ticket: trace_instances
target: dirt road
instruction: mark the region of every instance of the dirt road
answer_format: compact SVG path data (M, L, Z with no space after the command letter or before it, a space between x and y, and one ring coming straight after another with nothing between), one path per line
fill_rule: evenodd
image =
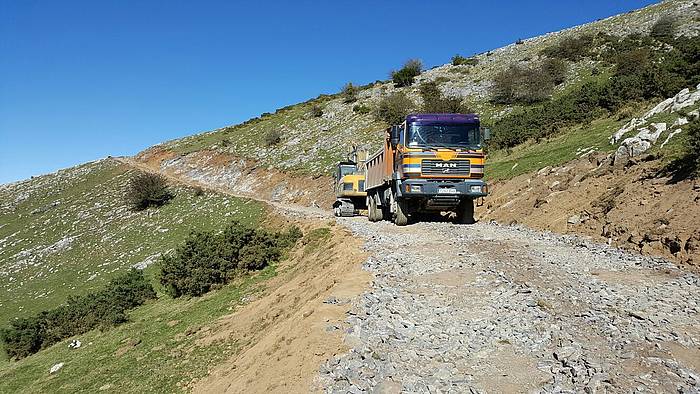
M664 261L627 253L602 245L591 244L570 236L561 236L520 228L481 223L471 226L458 226L447 223L422 223L400 228L387 223L370 223L363 217L339 221L365 240L371 257L363 266L375 275L372 287L356 301L347 319L351 326L345 339L352 349L348 354L330 359L321 369L320 384L329 392L361 392L374 389L383 392L511 392L536 391L559 392L649 391L656 392L697 392L700 388L700 283L698 277Z
M343 299L352 305L345 319L285 325L284 335L288 338L314 337L317 343L339 341L342 332L349 352L330 357L321 365L297 366L295 370L308 372L281 371L275 384L258 373L266 361L246 360L247 369L237 368L237 380L247 385L233 385L227 367L245 360L236 356L199 386L236 392L244 386L288 393L292 385L282 376L293 376L296 383L316 380L310 390L332 392L591 392L700 392L700 279L669 262L583 241L573 236L561 236L522 228L483 223L468 226L445 223L421 223L401 228L387 222L371 223L364 217L337 220L363 241L370 256L363 268L373 274L373 283L359 296ZM328 222L329 211L263 200L283 215ZM337 303L332 284L303 304L306 311ZM239 196L232 190L172 173L164 174L174 181ZM276 365L263 370L276 371L289 363L264 345L280 332L268 332L259 343ZM292 348L308 353L310 344L288 348L286 356L318 364L321 354L314 358L294 356ZM331 283L352 283L353 269L333 277ZM130 159L119 159L124 163L152 173L158 170ZM287 315L306 315L300 310L287 310ZM330 280L325 271L314 274ZM275 300L260 301L269 307Z

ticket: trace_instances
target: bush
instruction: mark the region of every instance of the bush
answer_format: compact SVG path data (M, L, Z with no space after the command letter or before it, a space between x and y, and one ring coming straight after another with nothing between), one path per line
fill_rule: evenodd
M321 106L317 105L313 105L311 108L310 113L312 117L321 117L323 114L323 110Z
M175 196L168 189L166 178L158 174L139 172L131 177L126 194L126 201L136 210L143 210L153 206L158 207L164 205Z
M162 256L160 263L160 282L172 297L203 295L214 287L223 284L245 272L262 269L280 258L284 248L289 247L301 237L301 231L294 226L285 233L271 233L264 230L256 230L233 222L227 226L223 232L217 235L212 232L197 232L190 234L183 244L177 247L174 254Z
M353 112L361 114L367 114L371 112L371 109L367 106L360 104L353 106Z
M419 92L423 101L423 111L429 113L466 113L470 111L464 106L463 107L461 98L455 97L447 97L442 94L437 83L432 81L421 84L419 88Z
M659 39L670 38L674 36L676 28L676 22L674 18L670 16L663 16L656 21L652 27L650 32L650 36Z
M545 79L551 80L554 85L559 85L566 81L567 66L565 62L560 59L547 59L542 62L539 68L541 73L547 78Z
M531 138L537 140L554 134L564 127L587 122L607 112L615 112L632 102L669 97L675 94L684 87L696 86L700 81L700 41L683 37L672 39L667 42L672 49L657 49L655 43L647 38L631 36L621 40L607 38L611 48L608 53L608 57L615 65L615 71L611 77L588 83L561 96L539 105L509 114L497 121L492 128L494 136L490 143L496 148L509 148Z
M456 66L465 65L473 66L478 64L478 59L476 58L466 58L458 54L452 57L452 65Z
M700 119L696 119L690 123L688 130L688 156L687 160L689 161L691 166L694 170L695 176L700 176Z
M103 290L78 297L70 297L66 304L54 309L42 312L34 316L11 322L10 327L0 330L0 338L4 343L5 350L11 358L21 359L72 336L84 333L95 328L104 329L128 321L126 312L157 296L150 284L139 270L131 269L130 271L113 279Z
M358 91L359 93L359 88L355 86L351 83L349 81L343 88L341 92L341 94L345 103L351 103L357 101Z
M282 132L276 129L272 129L268 131L267 131L265 135L264 136L264 141L265 145L269 147L272 146L276 145L281 142L282 136Z
M546 56L550 58L555 58L573 61L577 61L582 59L590 54L593 48L594 40L594 36L590 35L581 35L574 37L566 37L562 39L557 43L546 48L541 52Z
M532 68L516 65L511 66L495 75L493 82L493 94L492 99L495 103L508 104L522 103L526 104L530 104L542 101L548 98L551 94L554 88L555 84L554 80L547 71L543 71L542 65Z
M422 70L422 62L417 59L408 60L400 70L391 72L391 77L396 87L404 87L412 85L415 77L421 74Z
M389 95L382 97L375 112L375 116L378 120L383 121L388 124L400 124L410 112L414 109L415 105L403 92L396 92Z

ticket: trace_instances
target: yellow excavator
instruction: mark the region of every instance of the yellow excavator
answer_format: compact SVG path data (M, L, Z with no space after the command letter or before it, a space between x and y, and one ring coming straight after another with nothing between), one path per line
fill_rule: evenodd
M366 208L365 175L365 163L367 156L367 151L358 151L357 147L353 147L346 160L338 163L335 178L335 188L336 200L333 205L333 209L335 216L353 216Z

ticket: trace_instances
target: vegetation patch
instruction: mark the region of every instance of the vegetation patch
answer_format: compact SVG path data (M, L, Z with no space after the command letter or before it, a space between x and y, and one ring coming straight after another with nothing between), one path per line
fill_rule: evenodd
M565 81L567 66L562 60L556 59L547 59L542 62L534 66L528 67L515 64L500 72L494 77L493 94L493 102L501 104L530 104L542 101L550 97L555 87Z
M457 66L466 65L470 66L474 66L478 64L478 62L479 62L477 58L466 58L458 54L454 56L453 56L451 60L452 65Z
M350 82L343 86L341 93L342 98L343 96L343 102L347 104L357 101L360 88L356 86Z
M470 111L463 103L461 97L450 97L442 94L437 83L433 81L422 83L419 88L419 93L423 101L423 111L429 113L469 113Z
M18 359L26 357L50 346L66 338L86 332L98 327L103 329L120 324L127 321L127 311L141 305L156 295L151 285L144 277L140 270L131 269L126 273L111 280L104 290L68 299L67 304L54 309L42 312L34 316L18 320L11 323L10 327L0 330L0 338L4 343L5 350L10 357Z
M415 107L415 103L403 92L399 91L382 97L376 109L375 114L376 119L388 124L398 124L402 122L408 114L412 112Z
M666 44L672 49L659 49L656 42L648 37L632 36L621 39L606 37L609 46L608 57L613 62L614 72L610 78L603 77L591 79L580 86L539 105L515 111L495 122L492 145L497 148L510 148L522 143L529 139L539 140L557 133L564 128L577 124L586 124L596 118L614 113L631 102L663 98L672 96L683 88L697 85L700 80L700 41L683 37L667 40Z
M301 232L296 226L283 233L272 233L262 229L255 229L232 222L221 233L207 232L194 232L171 254L163 256L160 263L160 283L172 297L189 296L201 296L213 288L227 283L234 278L251 271L259 270L279 260L284 249L294 244L301 236Z
M404 87L411 86L414 82L414 78L421 74L423 67L422 62L417 59L412 59L407 61L401 69L393 71L390 73L392 81L396 87Z
M174 196L169 189L167 184L167 180L161 175L152 173L141 172L136 174L132 175L126 195L127 200L134 210L144 210L150 207L159 207L171 200Z

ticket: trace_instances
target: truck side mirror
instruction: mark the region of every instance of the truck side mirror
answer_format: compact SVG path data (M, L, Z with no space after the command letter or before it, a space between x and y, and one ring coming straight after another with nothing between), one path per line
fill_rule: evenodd
M489 128L484 128L483 131L483 137L485 141L487 141L491 139L491 129Z
M397 146L400 140L400 130L399 126L392 126L391 129L390 142L393 148Z

